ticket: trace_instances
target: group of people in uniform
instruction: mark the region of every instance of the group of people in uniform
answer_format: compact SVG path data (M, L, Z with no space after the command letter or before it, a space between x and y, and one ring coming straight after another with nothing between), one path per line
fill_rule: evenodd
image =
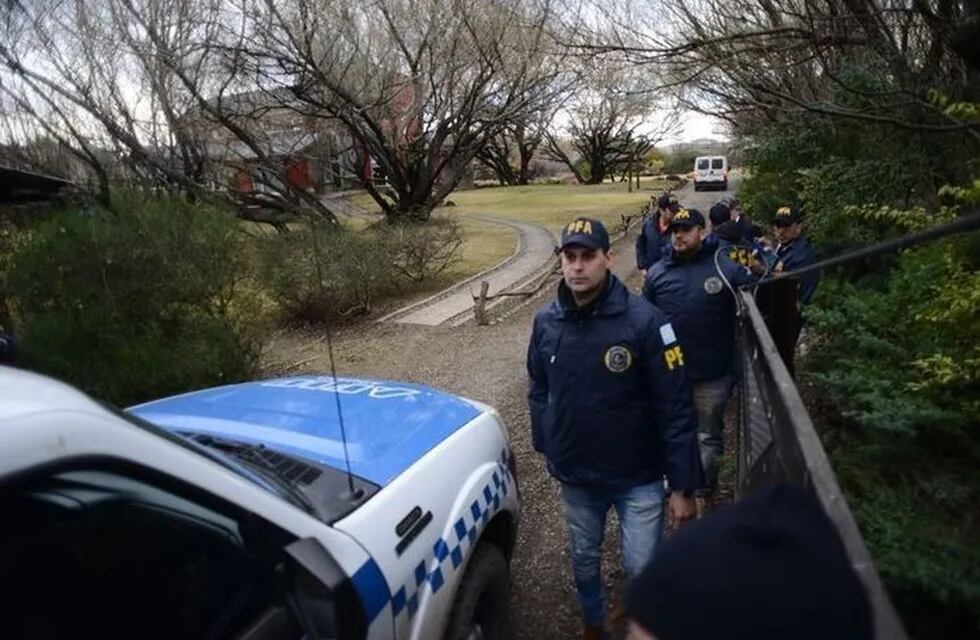
M637 268L644 274L643 295L633 294L613 272L609 235L600 220L576 217L562 231L559 248L562 276L555 299L535 315L527 356L531 432L534 449L545 457L550 474L558 480L569 540L575 587L584 620L583 639L608 638L601 560L608 511L617 510L623 565L630 583L626 612L630 620L629 637L674 640L723 637L794 638L863 637L870 625L866 601L833 527L812 496L790 487L776 487L698 520L698 497L708 497L715 490L723 447L724 412L736 381L736 295L771 274L792 272L815 260L804 234L800 210L780 207L773 220L774 243L766 244L735 198L723 198L705 215L665 194L644 223L636 243ZM832 593L810 593L832 606L846 600L831 616L794 615L802 605L789 602L810 588L826 589L826 582L814 581L766 596L786 605L770 634L742 635L730 624L752 624L752 616L724 621L699 609L712 606L709 598L760 594L761 584L738 586L765 571L784 577L795 571L818 571L835 585ZM799 279L798 302L806 305L817 286L818 275ZM661 547L665 507L672 524L683 528ZM724 564L730 560L741 574L728 573ZM786 548L784 555L772 556L772 548ZM721 548L732 558L718 556Z

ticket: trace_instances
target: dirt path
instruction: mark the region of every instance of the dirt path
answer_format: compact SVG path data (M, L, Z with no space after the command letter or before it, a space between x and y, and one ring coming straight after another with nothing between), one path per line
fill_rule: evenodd
M350 329L335 338L338 373L412 381L444 389L494 405L505 420L517 460L523 506L518 543L512 566L512 608L518 639L573 639L580 631L580 618L572 584L565 530L555 482L548 476L542 458L533 451L530 438L526 390L525 357L533 313L554 296L554 286L548 285L530 302L495 325L482 327L469 324L458 327L410 325L394 323L373 324ZM318 334L281 336L271 349L279 361L303 363L288 373L329 371L325 340ZM636 292L642 284L634 265L633 232L614 247L614 271ZM604 573L607 586L618 592L624 576L618 561L618 537L615 531L615 516L611 513L604 553ZM702 207L722 194L686 194L689 187L679 194L683 203Z

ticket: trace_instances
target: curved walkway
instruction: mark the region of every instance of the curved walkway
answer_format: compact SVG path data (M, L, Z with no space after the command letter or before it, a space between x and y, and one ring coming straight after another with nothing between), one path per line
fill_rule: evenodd
M518 289L536 278L550 266L554 255L555 237L549 230L538 225L485 214L475 214L470 216L481 221L512 227L518 234L518 247L512 256L494 267L470 277L432 296L402 308L379 319L380 322L392 322L433 326L443 324L461 324L467 320L473 307L472 293L478 288L480 281L485 280L490 283L489 296L503 291Z

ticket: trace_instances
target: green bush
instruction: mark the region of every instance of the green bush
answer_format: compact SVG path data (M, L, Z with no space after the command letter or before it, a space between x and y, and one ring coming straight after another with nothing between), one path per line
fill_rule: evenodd
M980 627L980 395L980 233L908 251L854 262L828 271L808 312L809 326L802 374L815 384L810 407L821 428L821 437L876 564L912 638L977 638ZM779 204L801 205L806 212L808 233L819 255L827 256L913 232L951 219L955 212L942 205L980 201L977 144L967 136L943 135L847 120L792 114L744 133L737 143L746 149L751 176L740 185L740 197L753 219L766 224ZM887 74L856 67L843 70L846 83L871 93L889 90ZM852 108L863 109L859 92L849 96ZM944 108L975 115L978 111L942 104Z
M424 225L414 224L390 224L386 230L386 244L394 270L400 276L414 282L422 282L440 274L460 259L464 236L462 229L456 219L433 220Z
M425 222L379 223L366 230L355 232L328 226L303 227L263 240L261 277L266 289L279 306L287 322L317 324L370 313L374 303L380 299L413 291L429 285L433 279L459 260L464 236L461 228L456 221L436 219Z
M240 299L239 285L247 268L243 239L233 215L209 204L190 204L180 198L136 193L119 193L111 210L98 208L60 211L21 234L12 252L6 278L24 365L71 382L97 397L122 405L200 387L245 379L254 373L257 350L245 316L247 304Z
M287 321L308 323L322 323L352 314L368 313L375 300L398 290L400 283L396 281L385 237L377 228L360 232L354 232L323 226L301 228L266 239L261 254L263 280L272 297L279 305Z
M879 569L914 636L942 638L972 637L980 628L980 509L980 321L980 233L903 253L885 284L874 289L837 280L825 281L816 307L808 311L814 337L806 368L824 394L821 415L837 416L837 425L823 434L835 467Z
M664 162L663 171L670 173L685 175L693 170L695 158L700 154L696 151L677 151L667 154L664 158Z

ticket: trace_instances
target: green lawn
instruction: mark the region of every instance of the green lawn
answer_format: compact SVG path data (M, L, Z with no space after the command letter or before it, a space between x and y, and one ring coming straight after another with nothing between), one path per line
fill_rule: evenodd
M570 219L583 215L601 219L613 235L620 227L622 214L636 214L651 196L659 195L666 185L665 181L643 178L640 191L627 192L625 183L605 183L597 185L535 185L508 187L491 187L454 192L447 198L455 203L456 207L440 208L438 214L458 216L463 226L467 239L463 249L463 259L446 274L459 279L486 269L504 260L512 254L516 247L516 234L511 230L470 218L470 214L490 214L539 224L557 233ZM380 210L368 194L364 193L351 198L354 204L366 210L379 212ZM360 220L350 220L351 225L357 228L366 223Z
M620 215L636 213L643 204L652 196L658 195L667 184L663 181L645 177L641 182L641 190L628 193L625 183L605 183L597 185L535 185L508 187L491 187L454 192L448 197L458 206L448 210L461 215L476 213L485 213L515 218L540 224L555 231L559 230L564 223L576 216L583 215L596 217L615 228L620 222ZM367 194L361 194L352 198L355 204L369 210L377 211L378 207Z
M468 219L462 216L461 222L466 239L462 248L462 260L452 266L445 272L455 280L463 279L487 269L509 258L517 248L517 235L512 229L474 219Z

